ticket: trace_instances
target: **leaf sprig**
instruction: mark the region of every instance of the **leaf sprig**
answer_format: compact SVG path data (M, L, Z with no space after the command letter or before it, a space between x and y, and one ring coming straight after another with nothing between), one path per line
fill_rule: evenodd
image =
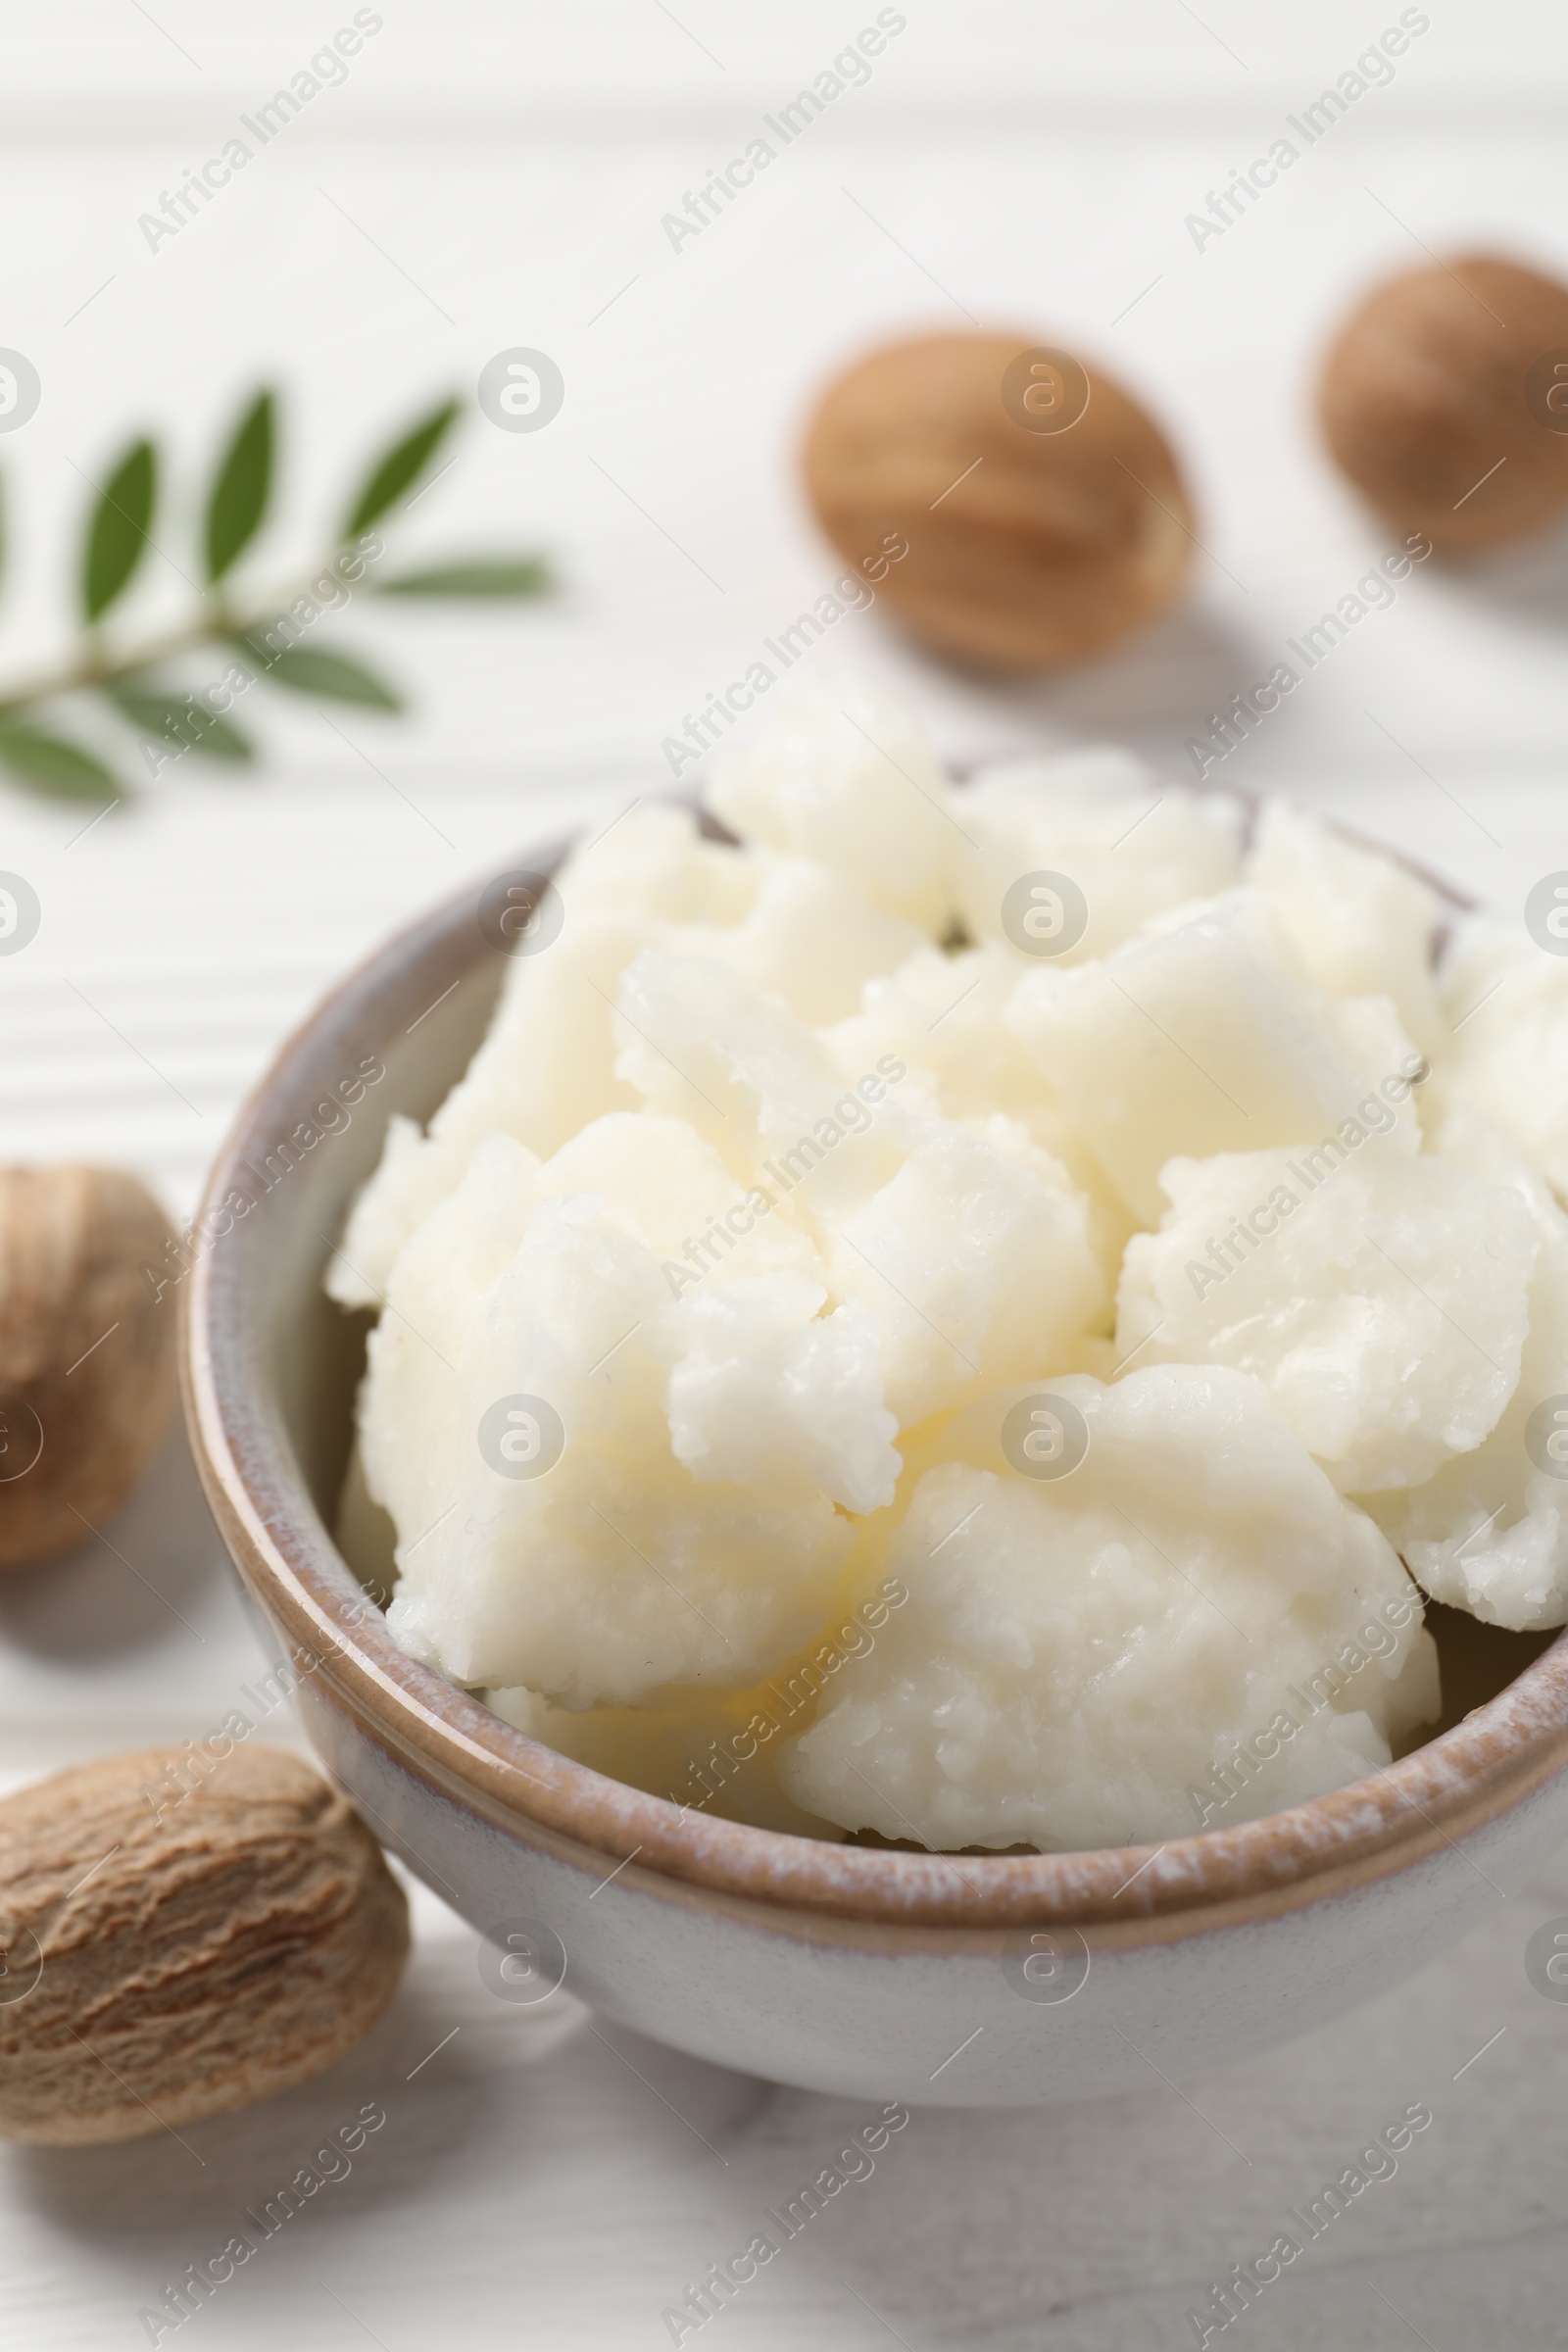
M223 678L248 686L259 678L288 692L395 712L403 698L374 668L334 647L297 642L324 611L312 591L328 573L344 587L408 598L514 599L537 597L551 586L548 568L539 557L486 556L460 558L399 576L371 579L369 567L384 551L373 528L426 472L461 414L457 400L447 400L385 450L369 466L326 557L293 592L245 611L232 602L225 582L267 519L273 488L277 401L263 388L246 407L212 478L203 522L204 594L185 626L121 654L111 654L100 631L104 617L132 585L152 541L162 471L157 447L145 437L131 444L97 494L88 515L80 562L80 607L86 632L74 657L47 675L0 691L0 765L18 785L50 797L108 802L130 789L97 754L56 730L49 706L85 692L140 740L144 760L155 771L184 753L230 766L255 760L255 744L228 714L239 684L185 691L169 673L202 647L223 647L230 657Z

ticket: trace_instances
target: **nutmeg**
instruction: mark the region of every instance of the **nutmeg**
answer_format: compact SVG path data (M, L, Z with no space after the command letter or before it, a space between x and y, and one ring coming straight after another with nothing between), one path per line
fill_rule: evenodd
M308 2079L353 2047L383 2011L400 1978L410 1941L406 1900L374 1841L345 1798L299 1759L276 1749L238 1745L214 1764L197 1749L160 1749L124 1754L62 1773L0 1803L0 2136L59 2145L125 2139L232 2110Z
M807 488L819 522L841 555L873 582L911 633L937 650L996 673L1050 668L1099 652L1157 613L1175 594L1194 548L1191 505L1170 446L1148 413L1106 373L1022 334L955 333L930 336L876 351L839 376L825 393L808 429L803 457Z
M1423 531L1437 550L1459 552L1512 540L1545 526L1568 505L1568 287L1531 269L1492 255L1468 255L1409 271L1375 288L1351 315L1329 353L1320 390L1321 422L1334 458L1369 502L1398 526Z
M165 1213L135 1177L113 1169L63 1167L0 1170L0 1570L33 1563L83 1540L89 1526L117 1507L137 1480L168 1426L175 1396L175 1318L170 1303L161 1304L143 1267L166 1270L165 1248L173 1236Z

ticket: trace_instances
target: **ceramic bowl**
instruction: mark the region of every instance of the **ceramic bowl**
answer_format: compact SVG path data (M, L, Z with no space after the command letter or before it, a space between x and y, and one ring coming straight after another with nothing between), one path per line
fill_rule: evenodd
M388 1113L431 1114L479 1044L507 965L480 928L477 885L391 940L309 1016L245 1105L214 1170L185 1284L184 1394L195 1455L220 1529L296 1691L310 1740L388 1845L481 1933L476 1960L499 1998L528 2004L564 1985L600 2011L681 2050L787 2083L888 2102L1009 2105L1103 2094L1269 2047L1376 1995L1468 1929L1568 1833L1568 1651L1434 1610L1450 1708L1440 1734L1382 1773L1281 1814L1148 1847L1048 1855L944 1856L793 1838L696 1814L597 1774L527 1738L398 1648L328 1534L347 1460L367 1325L327 1303L321 1278L352 1195L377 1162ZM525 860L548 873L561 850Z

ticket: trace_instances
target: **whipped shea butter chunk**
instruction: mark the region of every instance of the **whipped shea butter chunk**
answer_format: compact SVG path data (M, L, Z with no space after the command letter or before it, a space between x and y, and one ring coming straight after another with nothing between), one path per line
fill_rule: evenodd
M907 711L858 686L808 698L723 768L709 807L735 842L706 839L687 809L643 802L571 856L516 926L491 1032L425 1132L397 1116L327 1278L343 1306L374 1308L344 1540L379 1506L396 1537L391 1627L402 1644L550 1745L679 1803L817 1837L860 1833L941 1848L1075 1848L1170 1838L1292 1805L1389 1763L1440 1711L1423 1592L1519 1629L1568 1618L1568 965L1519 926L1477 917L1433 954L1448 913L1419 880L1295 808L1163 788L1118 752L1011 760L954 789Z

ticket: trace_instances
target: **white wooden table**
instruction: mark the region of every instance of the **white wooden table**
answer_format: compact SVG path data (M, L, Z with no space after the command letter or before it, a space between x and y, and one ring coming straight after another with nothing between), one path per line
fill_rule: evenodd
M265 374L286 387L291 429L282 572L382 434L506 347L544 348L566 379L563 414L537 435L468 424L450 472L399 525L407 552L536 542L557 557L565 591L540 611L349 613L340 640L396 661L419 703L412 722L275 707L255 779L173 773L80 837L84 814L0 796L0 865L34 882L45 920L26 953L0 960L0 1146L8 1158L87 1154L136 1165L184 1210L241 1091L314 994L395 920L529 834L658 787L662 741L837 568L803 515L789 456L812 384L869 336L935 324L1015 319L1114 365L1170 421L1200 496L1203 551L1183 612L1100 666L1044 685L984 690L910 654L874 614L848 617L811 662L871 669L916 695L949 752L1109 734L1175 764L1185 738L1364 571L1386 542L1329 470L1309 426L1313 354L1357 287L1428 247L1500 241L1568 271L1568 24L1542 0L1437 0L1391 86L1371 92L1241 224L1198 251L1183 220L1399 15L1332 0L1291 21L1239 0L921 4L879 60L725 217L674 251L660 220L876 15L807 2L773 23L722 0L599 0L593 12L393 0L360 54L178 236L150 250L137 220L352 18L279 0L261 24L183 0L75 0L8 33L0 111L6 251L0 339L38 367L43 404L0 451L11 549L0 615L0 673L45 660L68 626L72 519L132 427L168 430L177 487L140 605L146 619L178 606L196 486L242 395ZM1526 1981L1526 1937L1568 1906L1568 1857L1394 1997L1269 2058L1069 2113L920 2113L861 2181L703 2334L755 2347L1158 2347L1196 2340L1183 2313L1408 2101L1428 2101L1435 2126L1238 2325L1251 2346L1560 2346L1568 2335L1561 2211L1568 2013ZM138 2312L212 2252L367 2098L388 2115L355 2162L177 2331L197 2347L650 2347L672 2340L661 2313L828 2158L858 2110L721 2073L592 2023L564 1996L537 2012L498 2004L479 1981L473 1935L421 1890L416 1954L393 2012L357 2054L315 2083L250 2113L117 2151L0 2153L0 2345L30 2352L146 2343ZM1338 811L1504 903L1568 860L1563 741L1568 540L1454 575L1427 566L1353 635L1231 763L1240 780ZM108 1540L0 1592L0 1785L218 1721L258 1655L177 1441Z

